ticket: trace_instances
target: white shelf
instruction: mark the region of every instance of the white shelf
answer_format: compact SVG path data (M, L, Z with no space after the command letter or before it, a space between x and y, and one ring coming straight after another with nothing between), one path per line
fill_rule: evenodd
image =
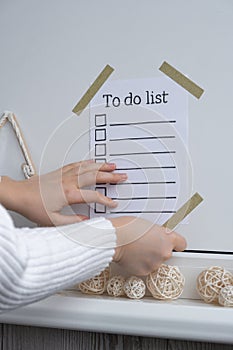
M176 301L168 302L157 301L152 298L145 298L141 300L132 300L124 298L114 298L106 296L91 296L83 295L78 292L64 292L63 294L55 295L44 300L8 313L1 315L0 322L14 324L79 330L156 337L160 338L183 339L202 341L233 343L233 309L206 304L198 300L194 300L180 299Z

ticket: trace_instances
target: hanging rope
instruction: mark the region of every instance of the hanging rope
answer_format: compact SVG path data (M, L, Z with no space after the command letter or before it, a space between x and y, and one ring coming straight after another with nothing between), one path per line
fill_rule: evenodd
M0 118L0 128L4 126L8 120L10 123L14 131L20 147L22 151L26 163L22 163L22 170L26 179L28 179L32 176L36 174L35 168L24 138L22 132L15 116L12 112L7 111L6 110Z

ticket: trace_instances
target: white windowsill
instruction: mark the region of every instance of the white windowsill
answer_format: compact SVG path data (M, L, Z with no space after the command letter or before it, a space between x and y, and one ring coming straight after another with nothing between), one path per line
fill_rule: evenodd
M158 301L151 297L146 297L141 300L131 300L127 298L113 298L106 295L100 296L92 296L84 295L79 292L65 291L44 300L11 312L0 315L0 322L5 323L46 327L113 333L166 338L216 342L233 343L233 309L205 303L197 299L199 297L196 291L196 277L203 269L214 265L223 266L233 273L233 255L216 254L178 253L173 253L173 257L168 262L169 264L179 266L185 277L185 288L181 298L172 302Z
M78 292L65 292L65 295L55 295L44 300L8 313L1 315L0 322L5 323L35 326L58 328L111 333L178 339L184 339L202 341L233 343L233 309L206 304L199 300L180 299L172 302L163 302L147 297L141 300L132 300L124 298L114 298L107 296L91 296L83 295Z

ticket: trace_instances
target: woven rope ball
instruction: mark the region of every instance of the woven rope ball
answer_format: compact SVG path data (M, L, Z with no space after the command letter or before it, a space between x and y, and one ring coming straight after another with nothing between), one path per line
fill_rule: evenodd
M146 288L144 281L140 278L135 276L130 276L125 282L124 287L124 291L127 296L128 297L132 299L139 299L143 298L145 294Z
M197 278L197 285L196 283L197 290L202 299L207 303L217 303L218 299L221 289L229 285L233 285L233 276L230 272L226 271L223 267L214 266L207 269L205 270L200 273Z
M118 297L124 295L124 285L125 281L124 277L120 276L121 275L116 275L109 279L109 280L107 284L107 293L111 296Z
M220 305L229 307L233 307L233 285L229 286L227 286L221 289L219 294L218 301Z
M182 294L184 287L185 280L178 267L162 264L158 269L151 273L147 276L146 281L147 287L152 295L155 299L164 300L169 300L176 299Z
M85 294L103 294L105 291L107 286L107 282L109 278L109 268L107 268L98 275L85 281L80 283L78 286L81 292Z

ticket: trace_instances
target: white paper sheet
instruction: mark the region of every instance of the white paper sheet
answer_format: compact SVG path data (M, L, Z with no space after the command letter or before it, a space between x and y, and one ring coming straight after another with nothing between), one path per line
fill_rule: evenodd
M159 224L163 223L177 210L179 203L186 200L190 192L189 169L190 165L187 149L188 127L188 97L186 91L167 77L159 78L107 81L92 101L90 107L90 146L91 156L98 162L113 162L117 164L117 172L126 172L129 178L126 182L115 185L98 184L95 189L118 201L118 207L110 210L102 205L97 204L90 209L90 217L101 216L137 215Z

